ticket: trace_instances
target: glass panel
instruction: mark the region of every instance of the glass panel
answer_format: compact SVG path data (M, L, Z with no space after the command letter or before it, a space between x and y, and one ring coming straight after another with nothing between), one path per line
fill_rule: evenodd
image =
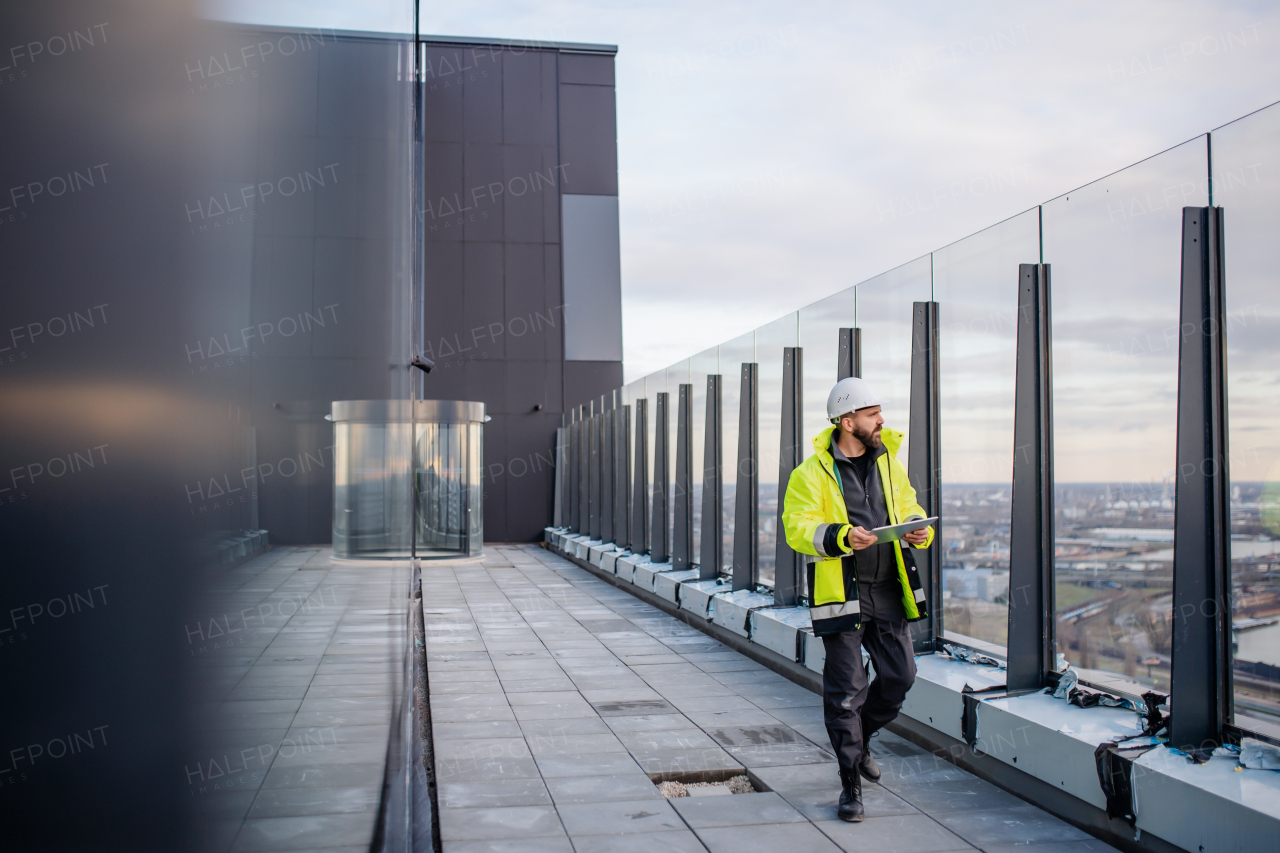
M1018 264L1039 262L1039 210L1033 209L937 251L933 254L934 299L940 303L941 441L943 609L943 631L1003 646L1007 643L1010 523L1017 326Z
M1172 543L1181 240L1181 207L1206 205L1206 140L1203 136L1043 205L1043 261L1052 264L1057 631L1057 648L1091 680L1127 679L1169 690Z
M932 293L929 255L856 285L856 323L862 330L862 377L870 383L883 401L882 411L886 427L908 433L909 423L911 351L911 329L914 301L931 301ZM910 436L907 435L896 455L903 464L907 465Z
M800 344L804 349L803 380L803 451L805 458L812 453L811 438L830 425L826 415L826 400L836 381L839 349L839 329L855 327L855 287L851 287L799 310Z
M732 569L733 549L734 515L737 473L738 429L740 412L741 364L755 362L755 332L749 332L719 346L719 358L722 377L722 411L724 420L723 439L724 479L722 499L723 539L722 571L728 572Z
M1230 433L1232 601L1234 669L1234 723L1241 727L1280 737L1280 570L1280 400L1277 396L1277 366L1280 362L1280 304L1275 297L1275 275L1280 266L1280 250L1274 238L1280 218L1280 183L1275 175L1280 162L1280 110L1272 106L1212 133L1214 203L1223 206L1225 227L1227 338L1227 381Z
M407 457L409 446L410 425L403 423L379 424L340 422L335 424L335 490L333 536L334 554L345 557L408 557L411 508Z
M756 354L759 365L759 397L760 401L759 424L759 501L758 505L759 563L757 582L773 586L778 522L777 516L779 492L778 474L780 451L782 392L784 348L798 346L798 313L791 313L758 329L756 333Z
M417 552L420 557L428 558L468 552L467 536L478 534L479 503L473 506L480 468L477 448L473 446L472 424L420 423L415 425L416 485L418 492ZM475 439L479 438L479 425L475 425ZM471 474L478 478L469 481Z

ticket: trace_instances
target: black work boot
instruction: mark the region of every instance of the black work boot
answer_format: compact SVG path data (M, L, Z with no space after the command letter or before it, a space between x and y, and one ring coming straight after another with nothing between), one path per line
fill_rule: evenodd
M863 820L864 814L861 793L861 780L857 771L849 772L841 771L840 775L842 786L842 791L838 806L838 817L842 820L849 822L859 822Z
M881 771L877 763L871 754L869 747L869 742L863 746L862 757L858 765L858 769L861 775L871 782L879 782L881 775Z

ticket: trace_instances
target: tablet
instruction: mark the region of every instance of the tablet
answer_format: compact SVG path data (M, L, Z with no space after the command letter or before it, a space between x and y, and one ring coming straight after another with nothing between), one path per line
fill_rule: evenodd
M896 525L892 525L871 529L871 533L875 534L877 543L886 543L900 539L903 535L928 526L937 521L939 517L930 517L930 518L910 520Z

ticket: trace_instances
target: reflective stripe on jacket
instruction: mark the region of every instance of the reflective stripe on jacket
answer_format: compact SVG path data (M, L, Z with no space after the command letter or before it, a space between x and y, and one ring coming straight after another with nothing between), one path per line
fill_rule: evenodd
M813 439L814 454L792 471L785 494L783 518L786 540L792 549L811 558L811 617L815 634L822 635L858 629L860 621L856 567L846 540L851 527L840 483L829 448L836 426L830 426ZM904 436L900 431L881 429L881 436L887 452L875 459L891 525L912 517L926 518L927 512L920 506L904 466L895 458ZM914 621L928 616L925 595L913 557L897 540L893 545L907 619ZM914 547L924 549L934 542L934 529L929 526L925 543Z

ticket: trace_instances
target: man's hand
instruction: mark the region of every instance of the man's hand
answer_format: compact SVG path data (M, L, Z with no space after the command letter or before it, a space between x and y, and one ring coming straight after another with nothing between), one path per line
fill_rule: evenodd
M916 545L923 544L927 539L928 532L929 528L925 527L910 532L901 537L904 541L912 545Z
M855 551L862 550L876 543L876 536L860 526L856 526L851 529L848 537L848 545Z

